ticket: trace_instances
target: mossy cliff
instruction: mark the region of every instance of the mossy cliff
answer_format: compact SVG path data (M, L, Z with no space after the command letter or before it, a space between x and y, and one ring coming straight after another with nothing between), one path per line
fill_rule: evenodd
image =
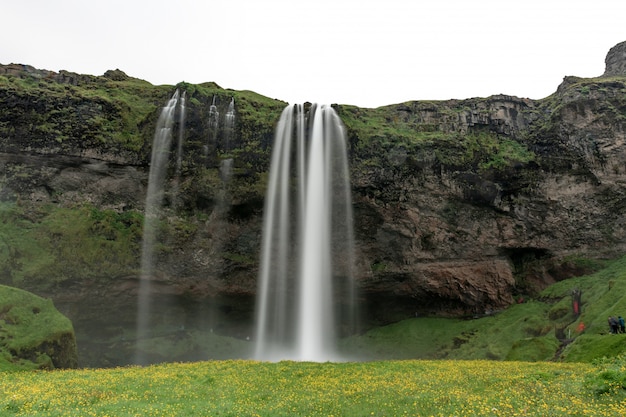
M162 304L164 321L189 324L203 317L220 333L244 337L250 335L256 286L264 195L275 124L286 103L250 92L224 89L213 83L154 86L115 70L98 77L63 72L57 73L20 65L0 65L0 282L52 297L78 328L93 328L93 320L102 320L97 331L118 339L134 318L144 206L152 138L160 109L177 88L188 93L181 169L177 171L173 153L159 242L155 279L158 295L171 301ZM626 79L612 59L610 73L597 78L566 77L554 94L539 101L502 95L462 100L408 102L373 109L334 105L346 128L349 144L358 264L356 274L367 325L387 323L418 314L447 315L479 314L508 307L519 294L535 294L552 282L590 271L601 261L626 252ZM214 102L221 116L234 98L236 122L232 133L211 124L210 106ZM225 161L233 161L232 177L225 178L221 169Z
M56 310L51 300L47 300L22 290L0 285L0 370L39 369L69 368L76 367L78 363L76 341L71 321Z

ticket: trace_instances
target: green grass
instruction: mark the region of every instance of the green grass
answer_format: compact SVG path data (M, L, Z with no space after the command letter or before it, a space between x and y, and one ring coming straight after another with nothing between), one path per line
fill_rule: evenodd
M392 359L384 361L334 363L218 361L109 369L38 372L0 373L0 414L10 416L136 416L256 415L265 416L297 415L318 416L410 415L421 416L567 416L620 416L626 414L626 335L608 335L604 316L626 309L623 286L626 281L626 261L626 257L608 263L607 267L591 275L563 281L545 290L539 299L517 304L506 310L486 317L468 319L416 318L372 330L363 335L345 339L341 347L357 359ZM551 361L560 345L555 332L556 328L571 332L572 339L557 362ZM225 341L198 335L196 343L226 354ZM582 291L582 315L576 319L571 310L571 292L574 288ZM142 348L157 352L163 345L157 338ZM575 329L582 319L588 324L585 332L579 335ZM407 360L417 357L439 360ZM230 344L230 350L243 348Z
M609 263L596 273L559 282L543 291L537 299L514 305L503 311L483 317L462 319L432 318L426 317L409 319L386 326L373 329L365 333L342 340L341 349L359 358L376 360L385 359L451 359L474 360L478 359L503 360L589 362L606 357L613 357L626 353L626 334L611 335L608 331L607 319L609 315L626 315L626 256ZM582 291L581 314L577 318L572 309L572 291L576 289ZM581 322L586 326L582 333L577 330ZM579 258L576 263L590 264ZM593 262L594 269L599 266Z
M52 80L30 77L18 78L10 76L0 76L0 88L12 97L8 102L25 101L31 103L32 107L21 107L10 104L4 107L0 113L0 120L11 121L5 125L0 124L0 133L4 138L27 133L16 129L22 129L26 124L32 127L28 134L32 142L49 141L60 143L70 140L77 140L99 146L111 146L133 151L139 151L144 144L145 136L140 127L150 122L156 110L171 92L172 86L153 86L144 81L130 78L125 81L113 81L102 77L98 78L94 77L77 85L67 84L60 84Z
M68 208L49 205L33 209L25 209L18 204L8 203L0 203L0 264L8 266L1 273L3 282L13 286L29 288L36 284L41 289L50 287L66 281L70 282L83 279L110 279L133 272L138 267L137 260L139 256L143 217L135 211L117 213L111 210L100 210L90 205L84 205Z
M412 359L416 358L429 359L478 359L539 361L552 360L559 346L554 330L555 322L548 318L551 306L540 302L529 302L516 305L498 314L481 318L473 319L416 318L374 329L361 336L356 336L343 341L343 349L368 359Z
M622 334L614 335L609 334L608 330L607 317L612 316L626 315L626 256L612 262L605 268L591 275L570 279L556 284L548 288L541 294L543 297L568 299L573 289L579 289L582 293L581 313L580 317L571 323L567 329L571 334L577 336L574 341L563 353L564 360L573 361L587 361L605 356L614 356L626 351L626 335ZM580 322L584 322L585 330L582 334L578 335L576 330Z
M619 363L611 362L600 365L479 361L445 361L397 361L350 363L336 363L220 361L97 370L72 370L45 372L0 373L0 413L4 416L225 416L461 416L617 416L626 414L625 392L620 384L625 374Z
M407 165L407 169L414 165L421 165L425 160L432 164L435 160L446 166L485 172L503 170L517 164L526 164L535 159L535 155L523 144L506 136L484 130L465 133L448 132L443 130L436 124L420 122L415 115L403 116L391 106L372 109L363 109L353 106L337 106L338 112L347 129L348 135L358 153L358 160L363 159L363 163L367 166ZM440 103L417 102L409 104L418 108L438 109L440 116L468 110L462 107L450 108Z

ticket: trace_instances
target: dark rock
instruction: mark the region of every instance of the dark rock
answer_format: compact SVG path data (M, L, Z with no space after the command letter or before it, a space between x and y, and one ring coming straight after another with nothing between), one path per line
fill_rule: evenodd
M605 60L606 67L603 76L607 77L612 76L622 76L626 75L626 41L618 44L611 48L608 53Z
M109 70L105 72L103 76L109 79L116 81L124 81L129 79L128 75L122 71L118 69L114 70Z

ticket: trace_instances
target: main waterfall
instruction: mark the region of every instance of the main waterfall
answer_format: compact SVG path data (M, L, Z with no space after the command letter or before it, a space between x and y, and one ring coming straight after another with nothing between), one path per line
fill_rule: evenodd
M343 126L336 112L329 106L312 105L307 114L303 105L290 105L282 113L276 132L266 197L257 307L256 359L275 360L285 359L319 361L341 360L335 341L339 333L353 332L355 324L355 299L353 277L353 241L351 199L346 144Z

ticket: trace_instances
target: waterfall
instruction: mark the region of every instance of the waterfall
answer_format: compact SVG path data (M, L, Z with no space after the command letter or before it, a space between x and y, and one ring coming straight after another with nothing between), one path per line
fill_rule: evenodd
M352 326L354 317L353 244L351 200L345 136L340 119L330 106L313 105L307 115L302 105L289 106L283 111L276 130L265 205L261 261L256 311L257 326L256 339L256 358L263 360L293 359L317 361L340 360L336 345L339 328Z
M216 96L213 96L212 103L209 108L209 127L210 133L214 136L216 136L218 127L219 127L219 111L217 110L216 101Z
M184 137L184 128L186 113L186 92L185 90L180 98L179 111L179 126L178 133L177 150L176 173L176 178L179 179L181 174L182 168L182 157Z
M224 146L225 150L229 151L231 146L230 141L232 135L235 123L235 115L234 98L232 98L229 104L227 111L225 115L224 126Z
M174 200L173 205L178 208L180 201L179 197L180 181L182 173L182 160L184 137L184 130L186 114L186 91L183 91L178 104L179 111L178 118L177 152L176 157L176 169L174 183L174 190L172 194Z
M214 95L212 99L212 103L209 107L208 120L207 139L207 143L204 147L204 155L207 156L212 153L215 148L217 143L219 124L219 112L217 108L216 101L217 97Z
M235 112L234 103L234 97L232 97L230 102L225 117L225 124L228 126L232 127L234 123Z
M152 286L151 282L153 278L155 261L154 256L154 248L156 241L156 235L157 223L164 196L164 186L172 139L172 131L175 119L175 112L179 98L179 93L177 89L172 97L162 109L156 127L153 142L144 217L142 247L140 280L138 298L137 329L137 340L139 341L147 337L150 326L150 310ZM141 364L146 361L140 350L137 349L135 363Z
M234 98L232 98L230 102L226 113L224 117L223 147L223 151L227 153L231 151L231 139L234 133L235 121L235 115ZM220 173L224 183L228 183L232 176L233 158L228 158L221 161L220 166Z

